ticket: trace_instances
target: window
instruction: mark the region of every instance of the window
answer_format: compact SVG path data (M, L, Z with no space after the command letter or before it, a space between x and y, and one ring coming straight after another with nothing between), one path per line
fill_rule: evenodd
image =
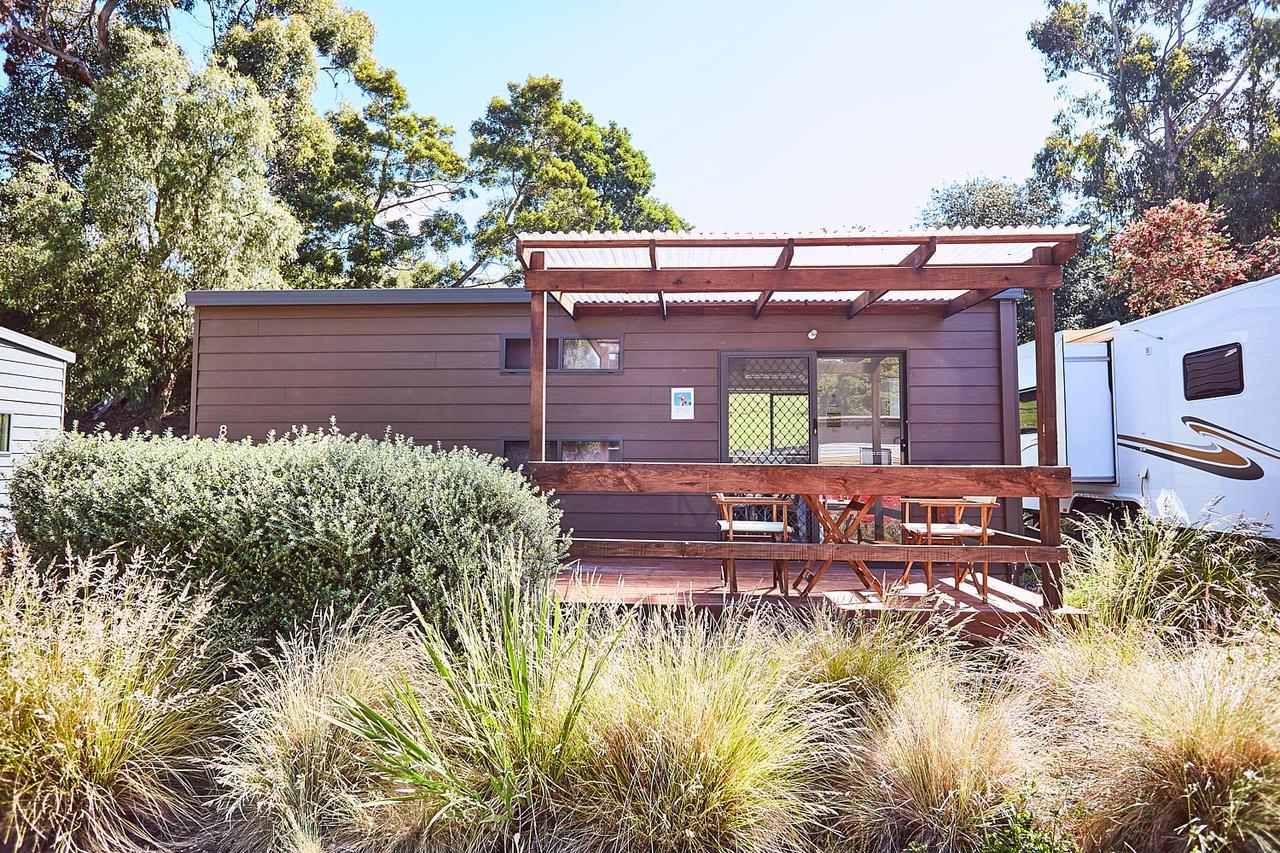
M1242 392L1244 385L1242 347L1238 342L1186 354L1183 358L1184 396L1186 400L1206 399L1234 395Z
M593 462L620 461L622 457L622 439L587 438L589 439L548 439L545 453L547 461L588 461ZM502 454L508 461L509 466L514 468L529 462L529 442L525 440L503 440L502 445Z
M1020 435L1034 435L1037 431L1037 415L1036 388L1030 388L1019 391L1019 421Z
M547 339L547 371L566 372L615 372L621 370L621 339L594 339L573 337ZM503 337L500 368L504 371L519 372L528 371L531 367L531 349L529 337Z
M11 449L11 440L12 414L8 413L0 413L0 453L9 453Z

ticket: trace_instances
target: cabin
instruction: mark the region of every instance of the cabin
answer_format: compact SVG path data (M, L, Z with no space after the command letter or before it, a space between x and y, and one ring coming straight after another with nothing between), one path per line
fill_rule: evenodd
M0 530L8 530L11 526L9 495L9 479L16 464L26 457L40 440L62 429L65 415L65 396L68 366L76 362L74 353L0 326Z
M883 587L866 565L888 561L915 572L943 547L986 548L987 562L1044 562L1050 607L1056 607L1055 567L1064 559L1052 514L1045 513L1040 540L1023 536L1021 500L1070 488L1051 438L1042 443L1041 467L1019 468L1016 303L1028 290L1036 295L1037 321L1052 331L1052 293L1084 229L1073 227L794 234L605 233L521 235L516 251L525 272L524 288L191 292L186 299L195 310L191 434L263 437L298 425L325 426L333 416L342 429L380 435L388 429L434 445L467 446L503 457L559 496L578 560L599 567L643 560L678 587L697 564L724 593L737 593L736 565L799 568L796 584L773 582L779 593L828 591L831 583ZM908 544L893 532L903 519L902 498L927 501L960 496L995 496L981 544L959 539ZM726 495L789 495L782 541L721 541ZM769 509L743 505L727 510L736 527ZM833 563L850 568L808 585Z

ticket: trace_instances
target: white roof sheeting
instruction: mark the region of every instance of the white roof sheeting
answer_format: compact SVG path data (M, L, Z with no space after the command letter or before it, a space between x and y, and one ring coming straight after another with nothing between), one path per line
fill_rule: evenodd
M650 243L660 269L773 268L781 249L791 240L795 246L791 267L893 266L903 261L917 246L936 239L938 248L929 262L930 266L1023 264L1031 261L1033 250L1077 238L1088 229L1080 224L1029 228L1011 227L939 230L909 229L814 232L566 232L518 234L520 260L527 265L534 250L543 250L546 270L641 269L651 268Z
M598 272L649 270L745 270L774 269L780 265L796 269L834 269L879 268L911 265L913 252L932 243L933 253L925 253L927 267L1018 266L1033 263L1036 250L1067 244L1072 254L1087 226L967 228L946 230L905 229L808 232L585 232L525 233L518 235L518 257L527 269L534 251L542 252L543 270ZM693 292L665 291L666 304L754 304L762 295L761 291ZM772 293L769 302L784 304L849 304L865 293L861 290L779 291ZM573 305L656 305L661 299L654 293L577 292L566 295ZM962 290L889 290L877 301L886 302L946 303L966 292Z

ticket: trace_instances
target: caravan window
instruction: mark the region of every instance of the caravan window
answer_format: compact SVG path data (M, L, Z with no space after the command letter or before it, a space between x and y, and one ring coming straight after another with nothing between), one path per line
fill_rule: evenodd
M1019 393L1019 420L1020 434L1027 435L1035 435L1037 431L1037 405L1036 388L1023 389Z
M1184 396L1186 400L1206 399L1240 394L1244 387L1242 348L1239 342L1186 354L1183 358Z

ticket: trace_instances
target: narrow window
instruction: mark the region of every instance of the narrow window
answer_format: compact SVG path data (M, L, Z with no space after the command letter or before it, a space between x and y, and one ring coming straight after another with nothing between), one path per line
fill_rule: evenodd
M560 440L560 450L558 455L561 461L581 461L600 462L621 461L621 444L620 440L594 439Z
M11 449L11 439L12 417L11 413L0 413L0 453L8 453Z
M622 443L620 439L549 439L546 443L546 461L591 461L595 462L618 461L622 460ZM529 442L525 440L503 440L501 453L511 468L516 468L529 462Z
M529 338L505 338L503 342L504 346L502 356L502 369L511 371L518 370L529 370L531 366L531 347Z
M621 345L618 339L601 339L567 338L563 341L561 369L566 371L581 370L595 371L602 370L616 370L620 368Z
M1242 393L1244 385L1242 347L1238 342L1186 354L1183 358L1184 396L1186 400L1209 399Z
M558 372L602 372L619 371L621 367L621 339L549 338L547 342L547 370ZM528 337L504 337L501 358L501 370L522 372L531 369L531 349Z

